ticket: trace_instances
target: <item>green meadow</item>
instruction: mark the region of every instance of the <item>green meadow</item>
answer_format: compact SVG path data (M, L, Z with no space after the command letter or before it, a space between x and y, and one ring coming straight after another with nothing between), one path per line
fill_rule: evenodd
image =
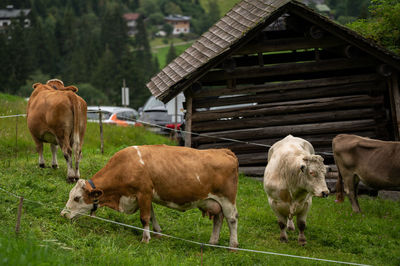
M200 265L202 260L204 265L326 265L335 263L243 251L231 252L221 248L204 247L203 253L198 245L167 237L152 238L149 244L141 244L142 231L88 217L84 217L72 222L60 216L60 212L65 205L69 192L74 185L66 183L66 164L60 150L58 154L59 169L38 168L38 157L26 126L25 117L0 119L0 261L0 265ZM375 265L400 265L400 203L376 198L360 197L360 203L364 213L354 214L347 199L343 204L336 204L334 194L325 199L315 198L307 219L306 235L308 243L304 247L297 245L297 232L288 232L289 243L279 242L279 229L275 216L270 208L261 182L240 175L237 202L239 216L238 235L240 248L330 260ZM99 125L90 123L86 132L80 169L82 178L87 179L103 167L115 152L127 146L147 144L159 144L176 145L172 140L151 133L140 127L124 128L104 125L104 155L100 151ZM203 217L198 209L181 212L155 205L155 212L164 234L207 244L212 230L212 221ZM0 94L0 116L25 113L26 102L21 98ZM129 216L104 207L97 211L98 217L142 228L138 213ZM16 234L15 229L19 198L1 190L2 189L24 197L20 233ZM229 229L224 221L219 244L225 246L229 244ZM51 161L50 148L45 144L45 159L48 167Z

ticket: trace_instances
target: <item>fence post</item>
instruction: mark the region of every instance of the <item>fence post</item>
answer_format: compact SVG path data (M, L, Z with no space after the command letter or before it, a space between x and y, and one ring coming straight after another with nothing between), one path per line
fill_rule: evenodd
M16 229L15 227L16 234L18 234L20 230L20 224L22 212L22 207L24 198L22 197L20 197L20 199L18 209L17 219L16 224Z
M16 116L16 133L15 148L15 154L17 158L18 156L18 116Z
M100 107L99 108L99 123L100 131L101 147L101 153L104 154L104 145L103 132L102 117L102 113Z
M203 266L203 248L204 244L201 244L201 266Z

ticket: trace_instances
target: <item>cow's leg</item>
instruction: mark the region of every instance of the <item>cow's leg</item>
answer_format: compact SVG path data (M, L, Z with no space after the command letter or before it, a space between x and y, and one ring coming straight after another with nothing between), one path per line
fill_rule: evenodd
M297 215L297 225L299 230L298 243L303 246L306 245L306 238L304 233L306 226L306 220L308 208L305 208L307 209Z
M150 231L150 225L149 227L151 216L151 207L152 202L150 197L147 196L142 194L137 197L139 207L140 211L140 219L144 229L142 238L141 242L147 243L151 240L149 229Z
M45 167L45 163L43 155L43 142L34 137L33 138L35 142L36 148L36 149L38 153L39 157L39 167L43 168Z
M211 237L209 241L209 243L213 245L218 244L219 238L224 216L222 212L220 212L220 213L213 216L213 229Z
M361 212L357 197L357 192L359 180L358 177L349 172L346 176L343 176L344 180L343 179L344 185L344 189L346 193L347 193L352 206L353 211L356 212Z
M57 169L58 168L57 153L57 145L51 144L52 160L52 167L53 169Z
M280 213L276 212L276 213L278 220L278 224L280 228L280 241L283 242L288 242L288 237L286 232L288 220L286 216L281 215Z
M153 207L153 205L151 205L151 221L153 226L153 230L156 232L161 232L161 228L156 219ZM161 237L161 235L155 234L155 237Z
M295 229L294 222L293 224L293 219L288 218L287 225L287 229L290 231L294 231Z
M77 154L75 151L75 179L78 180L79 180L80 176L79 168L79 164L82 157L82 153L80 150Z
M75 168L75 179L78 180L79 180L80 176L79 168L79 164L82 157L82 153L81 148L82 146L79 139L74 138L74 142L73 147L74 152ZM77 138L79 138L78 136Z
M58 142L62 151L67 164L67 182L73 182L78 180L75 180L75 172L73 168L72 161L72 150L70 146L69 138L66 136L63 137L58 139L57 143Z
M238 247L237 233L238 217L238 213L236 207L236 205L231 203L230 201L226 199L223 203L219 202L222 208L223 214L227 221L230 232L230 241L229 246L234 248Z

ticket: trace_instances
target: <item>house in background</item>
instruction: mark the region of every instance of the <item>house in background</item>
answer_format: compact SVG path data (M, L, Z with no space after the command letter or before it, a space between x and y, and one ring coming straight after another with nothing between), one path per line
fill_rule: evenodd
M21 17L25 17L24 22L24 27L29 27L30 25L30 21L27 17L31 10L29 9L15 9L13 5L8 5L7 4L6 9L0 9L0 30L4 29L10 25L11 25L12 21L17 19Z
M166 23L171 24L169 25L173 26L173 30L172 34L174 35L185 34L190 32L190 19L192 19L188 16L176 15L177 14L173 15L169 15L169 16L165 18Z
M137 32L137 21L140 16L140 14L138 13L127 13L123 15L124 18L127 23L128 31L128 35L130 36L134 36Z

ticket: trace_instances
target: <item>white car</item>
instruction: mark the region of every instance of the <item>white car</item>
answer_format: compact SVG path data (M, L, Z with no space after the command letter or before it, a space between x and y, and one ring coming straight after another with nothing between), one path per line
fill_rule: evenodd
M131 126L135 125L137 117L138 117L138 113L135 109L126 107L106 106L88 106L87 111L87 116L88 122L99 122L99 115L100 109L102 114L102 121L103 123L119 125L120 126Z

